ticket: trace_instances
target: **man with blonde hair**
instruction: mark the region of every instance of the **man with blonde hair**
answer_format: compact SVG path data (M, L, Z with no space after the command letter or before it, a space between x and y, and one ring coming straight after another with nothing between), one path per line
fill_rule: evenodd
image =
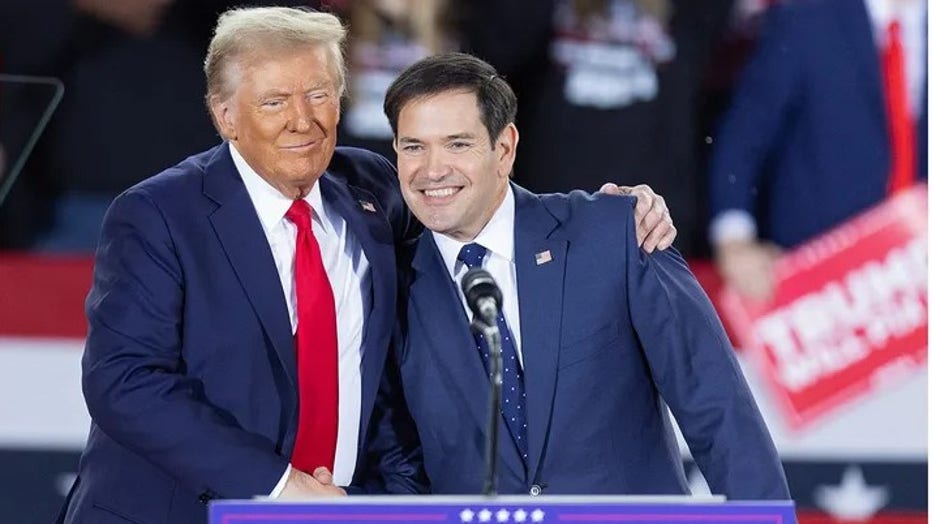
M414 492L418 487L406 473L376 481L372 468L392 470L390 462L404 458L384 456L373 462L365 451L382 447L368 438L371 415L394 406L375 406L395 312L396 289L395 246L416 239L422 228L404 206L390 162L368 151L335 147L344 77L341 45L346 31L332 15L288 8L255 8L230 10L220 17L205 62L208 107L224 142L134 186L114 201L104 222L87 309L89 330L83 362L83 390L93 423L77 477L63 515L63 522L203 523L207 504L213 498L302 497L343 494L342 485L363 491ZM659 247L669 244L670 221L646 221L660 225ZM652 198L663 215L662 199Z

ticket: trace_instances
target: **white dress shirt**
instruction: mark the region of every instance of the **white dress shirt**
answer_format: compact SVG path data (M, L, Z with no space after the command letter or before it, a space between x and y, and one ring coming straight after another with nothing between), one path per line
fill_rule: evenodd
M361 411L361 380L362 340L366 305L363 297L367 297L370 276L368 261L358 241L348 228L345 219L323 202L319 184L315 184L305 199L313 210L312 229L320 247L323 263L334 294L337 324L339 391L338 426L336 453L333 471L334 483L341 486L350 485L356 464ZM231 144L230 152L257 213L270 246L280 279L291 322L292 332L296 332L297 325L296 292L294 284L294 264L297 227L284 216L294 201L279 192L256 173ZM278 484L269 495L277 497L285 485L291 466L289 465Z
M512 189L509 185L505 198L487 224L471 242L461 242L436 232L432 233L447 269L454 282L467 318L471 321L472 315L461 289L461 281L468 269L457 257L462 247L470 243L478 243L487 249L487 253L483 260L483 268L490 273L498 285L503 295L502 306L504 317L513 335L515 349L523 367L518 296L514 258L514 227L515 203Z
M886 45L889 24L896 19L900 24L900 34L905 56L908 96L913 118L918 119L925 101L924 92L926 88L926 0L864 0L874 29L873 39L877 48L879 57ZM754 218L747 210L731 209L722 212L712 219L709 229L709 238L714 246L725 242L753 240L757 238L757 226Z

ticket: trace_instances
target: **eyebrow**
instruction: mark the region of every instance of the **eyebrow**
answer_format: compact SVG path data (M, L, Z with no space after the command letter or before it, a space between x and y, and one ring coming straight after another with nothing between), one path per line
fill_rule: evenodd
M273 89L258 93L256 97L259 100L263 100L271 98L275 98L284 97L290 96L290 93L286 91L277 89Z
M448 141L452 140L471 139L477 138L471 133L459 133L457 134L449 135L443 138ZM398 138L398 143L421 143L422 140L412 137L405 137L407 136Z
M264 99L282 97L287 97L292 95L292 92L285 90L273 88L258 94L258 99ZM306 94L323 89L331 89L332 85L329 81L325 81L313 85L308 89L303 92Z

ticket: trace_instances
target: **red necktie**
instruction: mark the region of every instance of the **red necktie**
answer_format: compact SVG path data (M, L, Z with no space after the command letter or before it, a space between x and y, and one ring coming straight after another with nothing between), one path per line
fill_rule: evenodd
M904 52L900 36L900 25L896 20L888 25L887 43L882 55L882 62L884 77L884 91L887 110L891 149L891 162L888 186L888 192L892 194L910 187L916 179L916 158L914 129L909 106Z
M318 466L324 466L333 472L337 435L338 413L338 371L336 315L333 293L322 261L320 248L311 226L311 206L300 198L292 204L285 216L297 226L296 252L294 268L298 318L296 337L299 409L297 437L291 459L292 466L311 474Z

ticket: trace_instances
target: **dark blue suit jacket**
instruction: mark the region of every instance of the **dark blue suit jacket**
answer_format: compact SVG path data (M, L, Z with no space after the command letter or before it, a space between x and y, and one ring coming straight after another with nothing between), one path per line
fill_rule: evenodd
M105 220L95 265L93 287L87 300L89 331L83 362L83 389L93 424L64 522L133 522L145 524L204 524L207 502L213 498L245 498L269 493L283 474L294 443L297 421L296 368L293 338L284 296L268 242L248 194L234 166L226 143L193 157L133 187L115 200ZM416 234L417 227L402 203L393 167L383 158L365 151L339 148L320 182L323 199L345 219L371 264L371 288L363 336L361 444L365 440L395 316L396 295L395 242ZM366 473L365 454L360 450L355 479L362 484ZM371 202L377 211L366 211L360 202Z
M529 460L526 470L504 423L500 425L499 490L505 494L528 493L532 485L542 486L544 494L679 494L687 492L679 450L665 412L667 403L679 421L694 456L714 492L745 499L784 499L789 497L779 458L712 306L682 258L673 249L647 256L637 245L633 220L634 199L582 194L538 196L515 186L515 259L527 401ZM483 481L488 381L455 288L431 235L423 234L413 253L409 293L400 309L407 329L396 355L407 404L415 424L431 489L434 493L480 493ZM549 250L553 261L538 265L534 255Z
M879 53L864 0L790 0L772 8L758 48L747 67L715 140L710 177L712 216L726 209L744 209L756 216L761 227L761 235L786 248L801 243L884 199L890 164L890 150ZM917 126L918 175L927 178L927 117L925 98Z

